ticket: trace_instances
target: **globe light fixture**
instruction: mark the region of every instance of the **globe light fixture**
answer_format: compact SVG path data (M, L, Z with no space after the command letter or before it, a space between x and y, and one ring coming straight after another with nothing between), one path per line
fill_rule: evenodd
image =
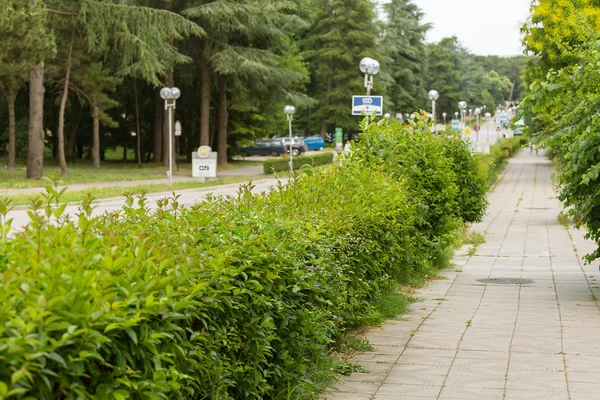
M365 74L364 86L366 89L366 95L370 97L370 92L373 86L373 76L377 74L380 69L380 65L378 61L373 59L369 57L365 57L360 61L359 66L361 72Z

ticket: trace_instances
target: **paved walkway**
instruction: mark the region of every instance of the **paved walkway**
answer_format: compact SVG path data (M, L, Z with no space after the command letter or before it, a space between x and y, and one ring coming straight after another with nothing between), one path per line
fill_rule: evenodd
M392 321L367 335L376 351L359 355L353 360L372 372L351 374L326 398L347 400L388 399L476 399L480 400L511 399L522 400L533 399L600 400L600 307L596 298L600 296L598 263L583 265L580 258L595 247L584 240L582 232L560 225L557 218L561 208L551 184L552 165L542 156L531 155L524 149L508 166L501 180L491 195L487 218L471 228L486 235L486 241L473 257L458 253L455 258L456 269L443 272L447 279L433 281L414 295L424 300L413 304L413 311L401 321ZM516 278L533 280L527 284L487 284L477 281L486 278Z

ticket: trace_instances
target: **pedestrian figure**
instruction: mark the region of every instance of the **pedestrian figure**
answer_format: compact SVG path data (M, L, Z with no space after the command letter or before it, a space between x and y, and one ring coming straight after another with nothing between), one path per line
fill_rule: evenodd
M350 141L348 141L350 140L346 141L346 143L344 147L344 153L348 154L349 152L350 154L351 148Z
M530 151L529 153L530 155L533 154L533 143L530 141L529 143Z

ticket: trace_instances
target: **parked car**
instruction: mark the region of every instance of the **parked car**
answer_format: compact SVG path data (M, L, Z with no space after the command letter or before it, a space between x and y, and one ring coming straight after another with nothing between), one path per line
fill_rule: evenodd
M522 135L523 133L523 129L524 128L520 127L513 130L513 135Z
M323 151L325 147L325 143L323 139L319 136L308 136L303 139L305 144L306 144L308 150L314 150Z
M287 153L287 149L286 145L279 140L257 140L251 145L242 147L242 154L245 156L259 155L264 156L272 156L276 157Z
M292 151L292 155L295 156L301 155L301 154L306 152L307 151L307 147L305 143L301 138L295 137L293 139ZM279 140L286 146L289 147L290 145L290 138L288 137L281 137L276 139Z

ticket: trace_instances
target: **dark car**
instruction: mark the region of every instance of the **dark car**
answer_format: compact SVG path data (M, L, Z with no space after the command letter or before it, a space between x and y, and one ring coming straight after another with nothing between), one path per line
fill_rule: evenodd
M272 156L276 157L287 153L287 149L285 145L279 140L256 140L252 145L246 146L242 148L242 154L245 156L259 155L264 156Z

